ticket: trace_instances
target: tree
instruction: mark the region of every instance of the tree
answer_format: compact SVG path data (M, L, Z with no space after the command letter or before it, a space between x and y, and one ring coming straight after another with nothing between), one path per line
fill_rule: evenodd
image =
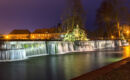
M84 26L85 22L84 23L85 19L85 13L81 4L81 0L67 0L68 2L68 6L67 11L66 11L64 16L62 16L62 27L64 28L64 32L66 32L64 39L66 41L70 41L83 40L87 40L87 36L85 30L84 32L85 26L84 28L85 24Z
M128 0L104 0L97 12L96 18L96 22L98 26L99 29L99 27L105 30L101 33L106 33L104 36L108 38L112 37L110 36L113 35L119 38L120 36L120 29L119 27L121 22L125 21L128 17L125 16L129 16L127 14L127 7L123 4Z
M84 30L79 28L79 25L78 25L75 27L74 28L71 32L68 32L65 34L64 41L73 41L71 42L78 41L83 41L88 40L87 37L87 36Z
M81 2L81 0L67 0L68 2L67 1L68 5L67 4L68 7L64 13L64 15L62 17L62 27L63 27L65 32L69 31L67 30L71 30L75 27L73 26L79 25L79 27L83 29L85 25L84 26L85 22L85 11L83 9Z

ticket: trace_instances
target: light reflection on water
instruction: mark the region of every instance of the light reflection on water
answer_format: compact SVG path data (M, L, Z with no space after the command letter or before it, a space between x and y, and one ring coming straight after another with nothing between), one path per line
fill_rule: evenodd
M33 58L23 61L19 62L5 63L0 63L0 80L66 80L79 76L83 74L91 71L101 67L108 64L121 60L123 58L129 57L130 56L129 51L130 47L123 47L125 48L109 49L100 50L93 52L84 52L68 54L63 55L49 56L45 56L41 57Z
M124 58L130 57L130 46L125 46L127 47L123 47L123 52L124 50L123 54L124 52L123 57Z

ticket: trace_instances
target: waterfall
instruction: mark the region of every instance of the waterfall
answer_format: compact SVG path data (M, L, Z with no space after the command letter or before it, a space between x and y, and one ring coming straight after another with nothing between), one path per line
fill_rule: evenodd
M45 42L36 42L39 44L32 43L34 44L30 44L31 47L25 48L27 58L28 57L32 57L44 55L47 55L47 51L46 44Z
M0 44L0 61L9 61L22 60L26 59L30 57L33 57L45 55L51 55L62 54L72 52L79 52L88 51L92 51L96 49L111 48L119 46L121 46L121 41L116 40L118 41L106 40L108 41L104 40L97 40L93 41L82 41L72 42L56 41L1 41Z
M60 41L58 44L58 52L59 54L63 54L63 50L62 43Z
M9 60L13 61L18 60L22 60L27 58L26 55L25 50L21 49L22 50L4 50L0 51L0 62L1 60L4 61L11 61Z
M68 43L68 51L73 52L74 50L73 43Z

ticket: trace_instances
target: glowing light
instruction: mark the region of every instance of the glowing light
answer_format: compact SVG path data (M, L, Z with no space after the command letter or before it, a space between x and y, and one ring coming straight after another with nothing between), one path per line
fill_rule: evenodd
M123 47L124 51L123 56L123 58L127 58L130 57L130 46L125 46L127 47Z
M112 39L116 38L112 35L111 38Z
M79 28L79 25L76 26L72 29L74 30L68 30L64 37L64 41L73 41L71 42L78 40L84 40L82 41L87 40L88 40L87 37L87 35L84 30Z
M35 39L35 36L33 35L32 34L31 39Z
M126 34L129 34L130 32L130 31L126 31Z
M7 35L6 34L5 39L9 39L9 36Z

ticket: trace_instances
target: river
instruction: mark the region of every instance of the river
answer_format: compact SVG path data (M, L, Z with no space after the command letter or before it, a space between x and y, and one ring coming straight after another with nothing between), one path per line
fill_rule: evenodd
M122 48L111 48L100 50L88 52L83 52L71 53L60 55L51 55L39 57L27 59L28 60L14 62L2 63L0 63L0 80L68 80L86 73L102 67L111 63L116 62L124 58L130 57L130 47L124 47Z

